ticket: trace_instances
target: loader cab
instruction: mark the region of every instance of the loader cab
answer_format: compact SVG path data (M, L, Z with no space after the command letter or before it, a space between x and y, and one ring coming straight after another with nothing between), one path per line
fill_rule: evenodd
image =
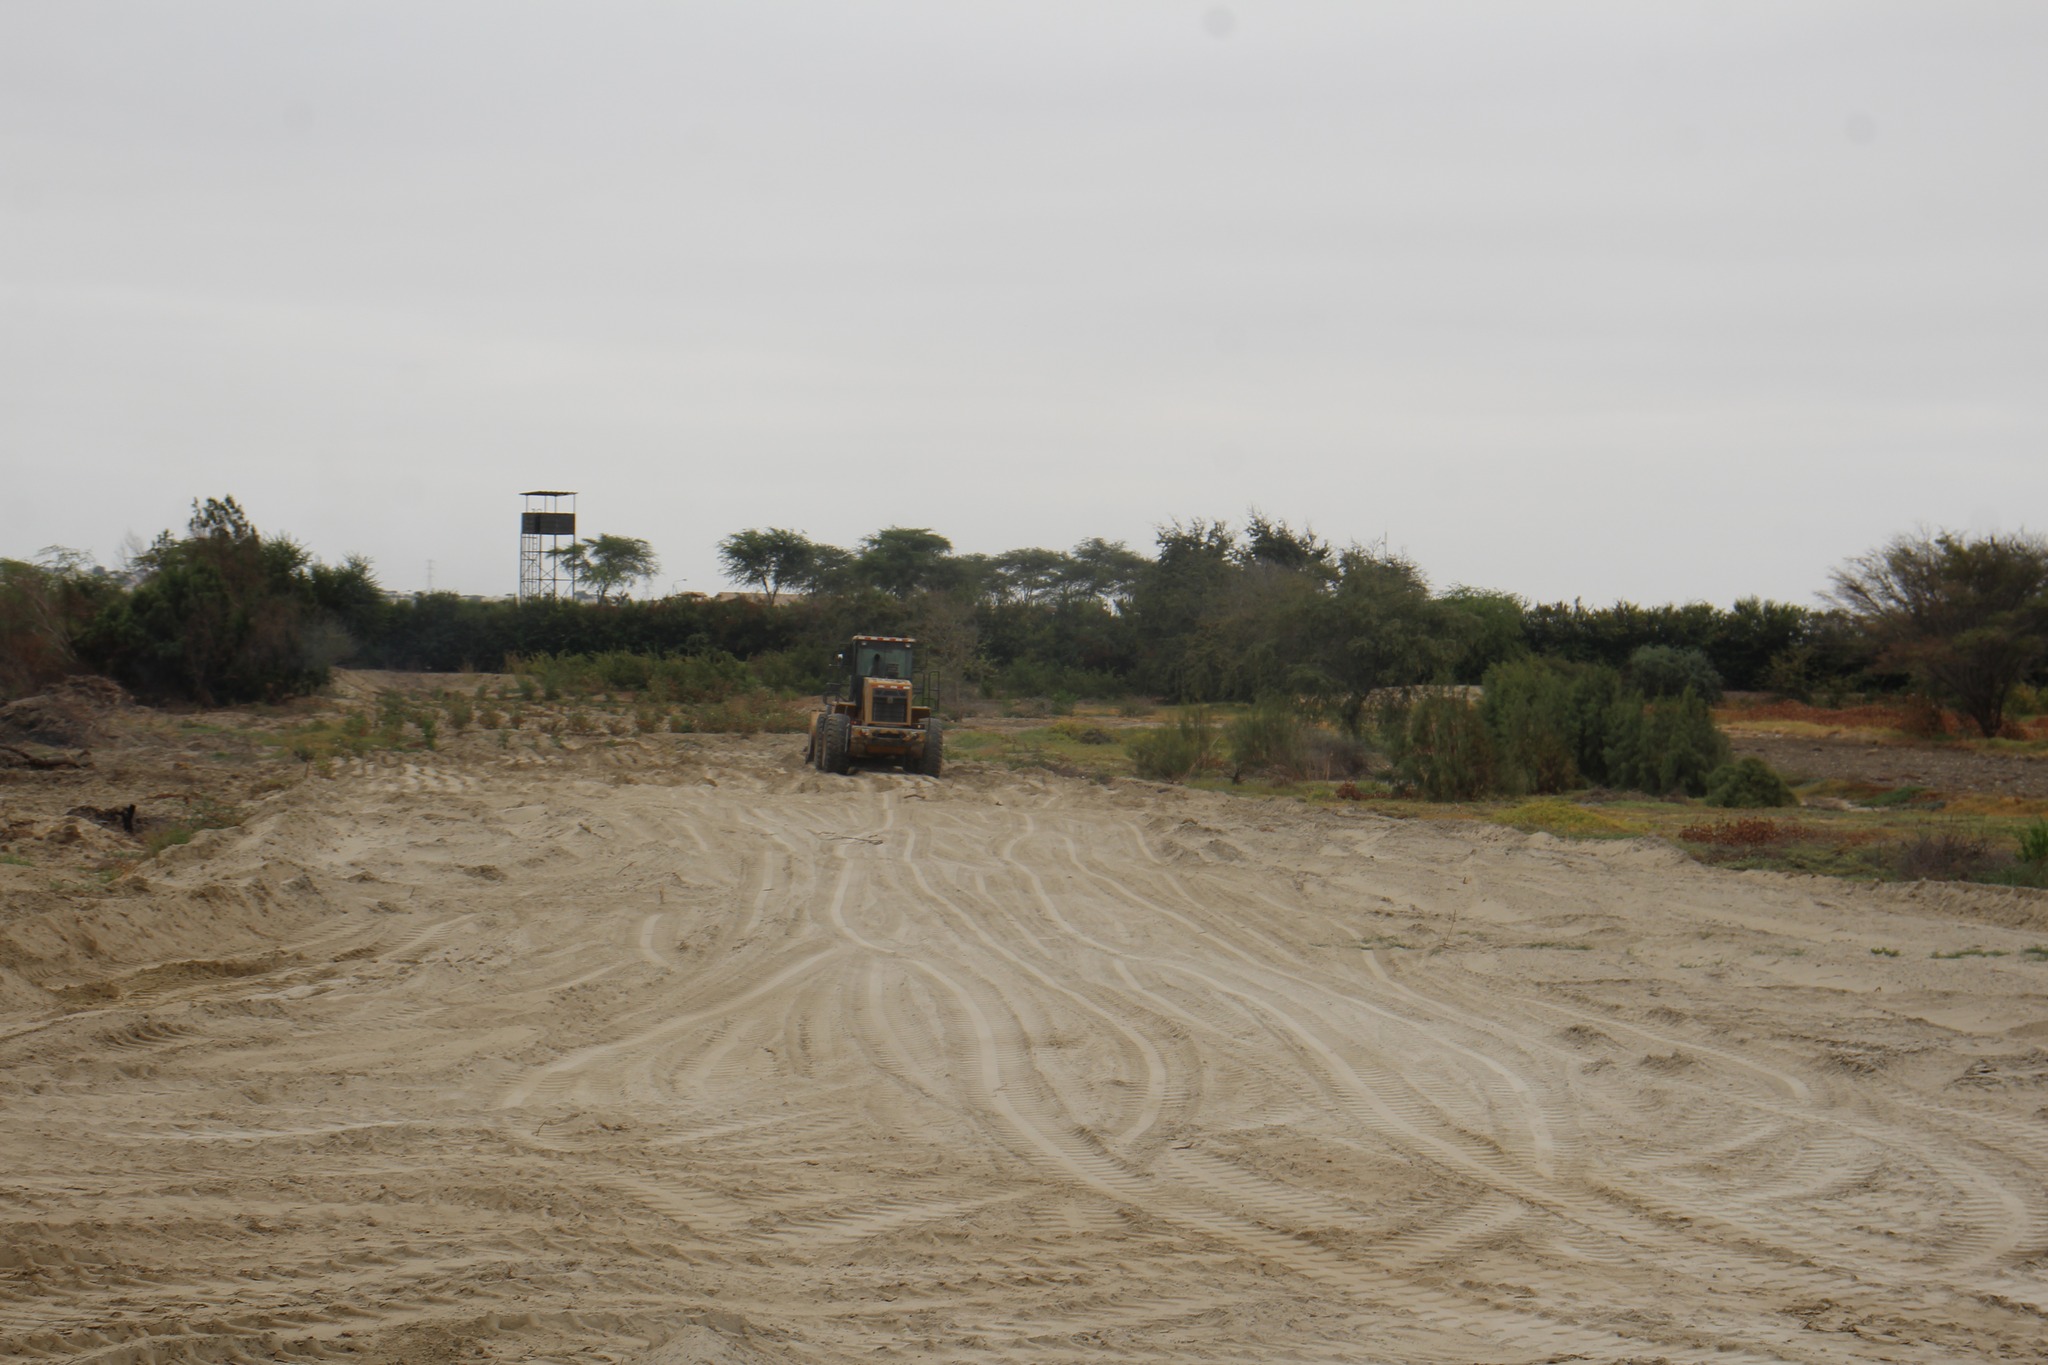
M853 703L857 724L912 724L913 640L905 637L855 636L850 653L841 657L849 669L848 699Z

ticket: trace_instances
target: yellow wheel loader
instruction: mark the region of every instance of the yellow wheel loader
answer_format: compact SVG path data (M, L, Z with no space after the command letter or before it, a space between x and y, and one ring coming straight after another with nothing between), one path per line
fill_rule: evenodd
M838 696L836 687L822 697L823 708L811 717L805 757L823 772L847 774L855 763L890 762L935 778L941 774L943 759L943 725L930 706L915 704L912 663L915 641L907 637L853 636L851 655L840 656L850 676L845 699ZM933 689L927 685L927 701Z

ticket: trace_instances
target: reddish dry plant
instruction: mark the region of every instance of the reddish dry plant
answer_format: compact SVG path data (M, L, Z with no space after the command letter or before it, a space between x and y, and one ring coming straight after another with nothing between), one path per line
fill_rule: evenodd
M1347 781L1340 784L1334 789L1333 794L1336 798L1349 801L1358 801L1366 799L1366 793L1362 792L1356 783L1351 781Z
M1700 824L1684 827L1677 832L1677 837L1684 841L1723 847L1753 847L1781 842L1796 837L1803 832L1797 825L1782 825L1772 820L1750 817L1713 824Z

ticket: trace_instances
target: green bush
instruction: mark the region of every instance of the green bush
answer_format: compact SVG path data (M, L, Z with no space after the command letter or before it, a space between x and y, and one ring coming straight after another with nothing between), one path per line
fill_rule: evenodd
M1622 691L1619 673L1610 668L1539 659L1524 659L1496 665L1486 673L1480 711L1495 745L1499 784L1509 794L1552 793L1607 780L1606 745L1609 714Z
M1709 777L1706 793L1707 805L1728 808L1759 808L1782 807L1796 804L1796 799L1786 782L1760 758L1746 756L1716 769Z
M1454 692L1425 694L1402 713L1391 711L1386 722L1396 785L1434 802L1471 800L1495 788L1496 758L1493 741L1479 710Z
M1225 734L1230 756L1233 782L1239 782L1247 772L1266 772L1290 780L1300 776L1305 765L1307 726L1297 713L1280 700L1268 698L1228 723Z
M1631 654L1627 670L1630 683L1650 699L1676 698L1690 692L1709 704L1720 701L1723 689L1722 678L1702 650L1661 645L1643 645Z
M1605 755L1609 784L1661 795L1676 793L1697 796L1705 794L1708 777L1731 758L1726 740L1714 726L1705 702L1695 694L1644 704L1641 696L1625 692L1609 709Z
M1370 764L1370 750L1364 741L1335 729L1314 726L1304 729L1300 776L1304 780L1331 781L1354 779L1365 774Z
M1152 780L1174 782L1182 781L1214 763L1217 746L1217 732L1213 717L1205 707L1183 708L1171 724L1139 732L1127 741L1127 748L1137 775Z
M313 690L326 681L330 665L349 653L353 636L374 626L383 604L366 560L351 559L338 566L322 565L288 537L262 537L233 498L197 502L184 539L165 532L135 562L144 579L132 593L106 601L76 641L78 655L146 697L183 697L206 705L276 699Z
M2018 838L2018 857L2023 862L2037 864L2048 864L2048 819L2036 818L2032 824L2022 829Z

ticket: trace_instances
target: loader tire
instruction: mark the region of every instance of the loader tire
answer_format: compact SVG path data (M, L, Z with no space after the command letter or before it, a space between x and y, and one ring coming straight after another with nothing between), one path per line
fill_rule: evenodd
M921 773L935 778L941 776L943 764L943 724L936 716L926 720L924 744L917 763L917 770Z
M818 762L821 771L843 775L850 771L851 720L846 716L836 713L825 717L819 722L817 745L819 751Z

